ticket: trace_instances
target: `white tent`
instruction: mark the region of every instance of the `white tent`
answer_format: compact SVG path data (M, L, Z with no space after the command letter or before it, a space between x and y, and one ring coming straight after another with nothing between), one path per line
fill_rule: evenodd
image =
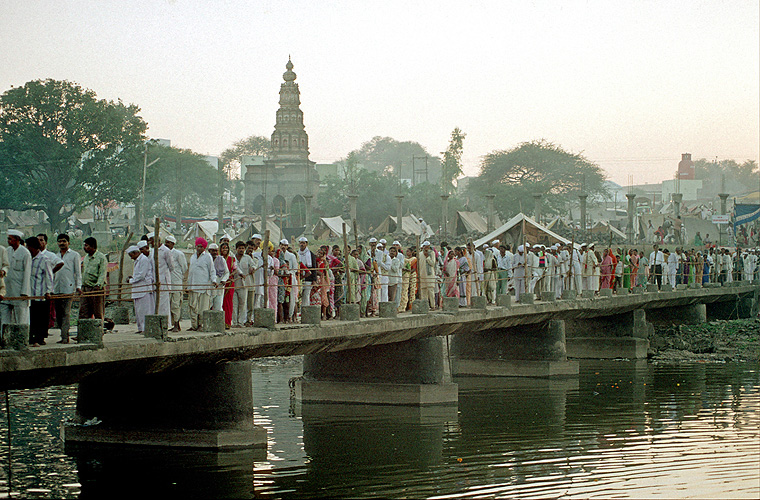
M408 235L419 236L423 239L430 238L434 233L429 225L426 229L425 234L423 234L422 226L417 217L410 213L409 215L402 217L402 231ZM374 232L377 234L396 234L397 217L393 216L388 216L378 227Z
M352 230L350 223L339 216L333 217L321 217L314 229L314 234L316 239L323 240L333 238L342 238L342 227L345 222L346 226L346 231L347 235L351 234Z
M570 244L571 241L553 232L524 214L520 213L501 226L482 238L473 242L477 248L486 243L490 244L494 239L498 239L502 243L508 243L512 245L519 245L522 240L522 222L525 221L525 229L527 241L532 244L538 243L547 244L557 243Z
M165 226L159 225L159 236L161 241L164 242L168 236L173 234L164 227ZM155 228L154 226L144 225L145 233L143 234L153 233ZM137 235L138 238L143 235Z
M184 241L192 241L201 236L210 242L214 241L218 226L218 221L198 221L193 224L184 236Z

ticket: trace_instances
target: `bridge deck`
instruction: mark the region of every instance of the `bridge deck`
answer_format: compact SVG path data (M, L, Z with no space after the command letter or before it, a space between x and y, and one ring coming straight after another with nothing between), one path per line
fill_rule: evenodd
M68 384L97 373L153 373L201 362L221 362L269 356L285 356L365 347L371 345L404 341L428 337L537 323L553 319L578 319L614 315L641 308L654 309L735 299L739 295L756 293L757 285L743 285L726 288L715 288L551 302L540 302L530 305L515 304L508 308L489 306L487 310L463 309L453 315L435 311L425 315L400 314L397 319L366 318L356 322L326 321L321 326L301 325L277 325L274 329L248 328L229 330L225 333L205 333L187 332L171 333L165 342L137 335L135 325L117 325L118 332L105 334L103 348L85 344L56 344L60 333L52 329L48 345L23 351L0 351L0 389L34 387ZM183 329L190 326L184 321Z

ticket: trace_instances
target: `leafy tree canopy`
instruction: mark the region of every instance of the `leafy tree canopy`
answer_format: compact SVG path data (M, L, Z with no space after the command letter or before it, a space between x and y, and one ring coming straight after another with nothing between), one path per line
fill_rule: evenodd
M428 182L437 183L441 175L441 166L440 159L430 155L424 147L415 141L405 141L401 142L389 137L376 136L369 141L362 144L360 149L352 151L357 162L369 170L377 172L390 172L397 177L405 179L412 179L413 170L413 162L417 169L423 168L425 162L424 157L428 157ZM415 183L423 181L418 173Z
M565 210L568 202L575 201L574 197L583 189L588 195L605 194L605 175L599 166L591 162L580 154L567 152L559 146L544 140L525 142L512 149L495 151L488 154L483 158L479 176L470 180L467 193L480 200L475 206L480 207L485 205L485 195L495 194L495 208L503 218L508 218L519 212L530 213L534 206L533 194L541 194L545 213L555 213Z
M220 160L226 171L228 178L241 178L245 174L241 170L241 157L246 155L255 156L268 156L271 152L271 143L269 138L253 135L243 139L239 140L235 142L221 153Z
M461 159L463 151L463 142L466 135L457 127L452 131L449 145L443 155L441 182L441 190L449 195L454 192L454 180L461 175L463 175Z
M711 161L706 159L695 160L695 178L703 181L702 197L714 197L723 192L740 194L749 191L754 191L758 189L758 164L752 160L747 160L740 164L734 160Z
M135 151L142 148L146 126L136 105L98 99L95 92L71 82L48 79L27 82L23 87L10 88L0 96L0 160L5 185L0 190L0 206L18 210L36 209L45 211L53 228L59 228L62 222L75 211L95 201L109 198L119 201L135 197L129 186L131 181L122 172Z

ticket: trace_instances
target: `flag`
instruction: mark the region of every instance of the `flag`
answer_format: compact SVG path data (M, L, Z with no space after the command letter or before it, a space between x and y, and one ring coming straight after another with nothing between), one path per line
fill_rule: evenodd
M734 231L736 233L737 226L749 223L760 218L760 204L735 204Z

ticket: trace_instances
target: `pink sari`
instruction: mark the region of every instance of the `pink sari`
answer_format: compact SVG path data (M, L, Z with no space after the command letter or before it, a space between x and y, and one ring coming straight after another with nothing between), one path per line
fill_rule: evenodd
M607 289L611 288L613 274L613 268L612 259L609 253L604 257L601 266L601 283L600 288L603 289L607 288Z
M459 266L459 262L454 255L453 252L450 252L444 265L444 282L446 286L446 297L460 297L457 279Z

